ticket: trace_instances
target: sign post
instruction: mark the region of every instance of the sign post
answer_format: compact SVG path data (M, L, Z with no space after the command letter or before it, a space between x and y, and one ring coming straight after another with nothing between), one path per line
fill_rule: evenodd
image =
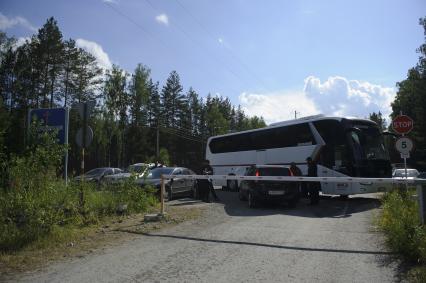
M68 184L68 142L69 120L69 108L43 108L41 109L30 109L28 115L28 126L30 126L33 119L36 119L42 122L42 126L39 130L43 131L56 130L59 144L64 144L67 148L65 152L64 169L64 175L65 183Z
M77 103L72 107L77 110L79 114L83 121L83 125L78 131L76 137L76 143L82 148L81 157L81 169L82 181L84 184L85 162L85 150L86 146L89 146L93 139L93 133L92 129L88 125L88 121L91 113L96 103L95 101L89 101L82 103ZM82 208L84 204L84 197L83 188L81 188L80 195L80 204Z
M406 160L410 157L410 153L412 150L414 145L411 139L410 139L404 135L408 133L413 129L414 120L408 116L401 114L396 117L392 122L392 127L395 132L402 135L396 142L395 145L396 149L401 153L401 157L404 161L405 175L406 179L408 178L407 173L407 164Z

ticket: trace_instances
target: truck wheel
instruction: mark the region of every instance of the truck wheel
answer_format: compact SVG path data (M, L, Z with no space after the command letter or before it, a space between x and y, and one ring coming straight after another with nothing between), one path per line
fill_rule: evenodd
M248 194L248 204L249 208L256 208L257 206L257 204L255 196L249 191Z

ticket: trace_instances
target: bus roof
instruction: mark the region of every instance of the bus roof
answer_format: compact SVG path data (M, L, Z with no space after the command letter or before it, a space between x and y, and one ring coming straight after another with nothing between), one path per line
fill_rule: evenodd
M263 128L254 129L236 132L220 135L210 137L209 139L216 137L230 136L239 134L244 133L259 131L271 128L275 128L283 126L295 125L305 123L317 121L322 120L336 120L340 122L343 118L344 119L363 122L375 123L374 121L367 119L355 117L346 117L330 116L326 116L322 114L317 114L319 115L308 116L296 119L273 123Z

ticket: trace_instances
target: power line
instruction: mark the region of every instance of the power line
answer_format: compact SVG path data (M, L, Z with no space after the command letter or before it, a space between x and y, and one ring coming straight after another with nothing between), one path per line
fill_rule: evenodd
M228 72L229 72L242 82L245 80L241 77L234 71L228 67L226 66L225 62L218 57L218 56L213 53L212 53L206 49L205 48L200 42L196 40L187 32L181 27L178 25L176 24L172 26L177 29L182 33L189 39L192 41L205 52L209 54L208 55L216 58L216 60L220 60L223 65ZM160 12L151 2L150 0L145 0L155 11Z
M156 40L161 44L163 48L173 50L173 51L176 49L171 46L170 46L162 40L159 37L152 33L130 17L121 11L112 4L107 2L103 2L120 16L126 19L144 32L150 36L155 40ZM194 62L193 66L195 66L200 69L200 71L209 73L213 76L216 76L216 73L213 73L210 69L206 68L204 69L206 70L201 70L201 68L199 68L199 62L193 61L195 60L191 57L187 57ZM239 93L240 92L233 88L228 86L228 87L231 91L235 93Z
M232 49L224 44L222 44L232 57L243 66L244 69L263 86L266 90L270 91L266 86L266 85L260 77L245 63L238 57ZM205 31L214 41L218 41L217 40L216 36L207 29L198 18L193 15L179 0L175 0L178 5L199 25L201 29Z

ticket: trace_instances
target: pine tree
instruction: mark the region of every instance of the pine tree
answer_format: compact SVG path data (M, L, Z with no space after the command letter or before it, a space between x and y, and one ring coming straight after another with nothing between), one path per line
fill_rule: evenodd
M165 85L162 90L161 95L162 111L165 125L168 127L175 128L178 124L179 117L180 113L178 112L182 111L182 105L184 101L184 96L182 93L183 88L180 83L180 79L178 74L176 71L172 71L169 76L167 80Z
M55 102L58 98L56 93L57 89L57 81L61 71L64 46L62 40L62 34L58 28L56 20L51 16L38 32L37 38L36 53L38 61L37 64L41 71L42 77L42 90L41 95L43 99L43 107L53 107ZM48 97L50 94L50 103Z

